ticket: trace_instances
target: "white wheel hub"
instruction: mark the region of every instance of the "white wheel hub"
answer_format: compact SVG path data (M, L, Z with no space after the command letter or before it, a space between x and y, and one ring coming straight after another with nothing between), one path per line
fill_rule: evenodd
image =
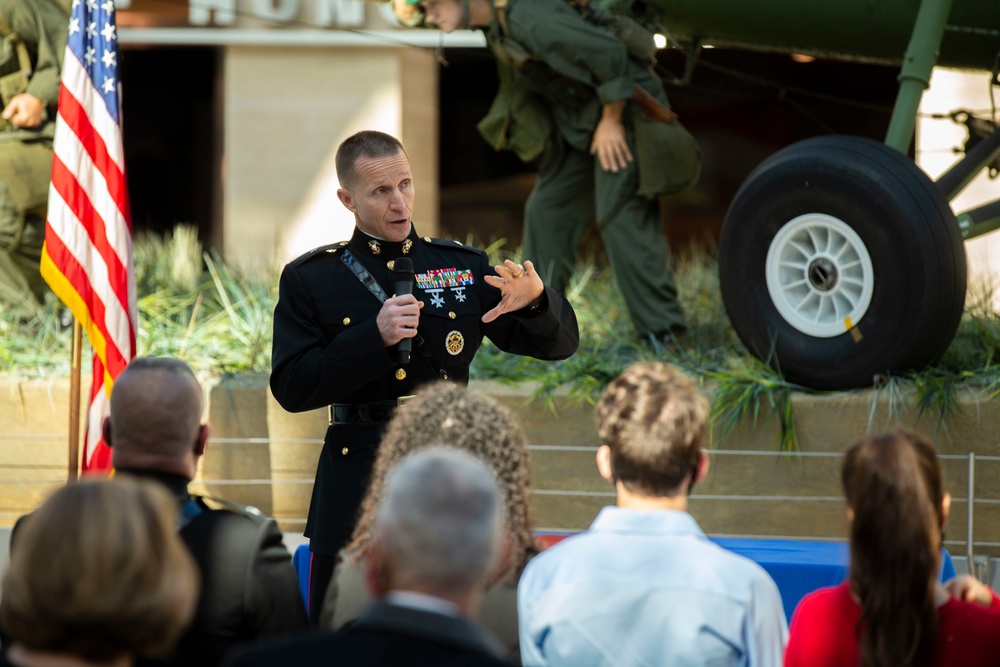
M830 338L844 333L860 322L870 305L873 290L874 274L871 258L862 240L852 228L840 219L825 214L811 213L796 217L784 225L772 241L766 260L766 282L771 299L780 314L791 326L805 334L822 338Z

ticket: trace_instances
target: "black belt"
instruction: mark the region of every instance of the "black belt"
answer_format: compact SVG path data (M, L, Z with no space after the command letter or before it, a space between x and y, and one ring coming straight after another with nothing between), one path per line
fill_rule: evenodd
M413 396L403 396L394 401L381 401L353 404L333 404L328 407L329 425L350 425L381 424L389 422L395 414L396 408L406 403Z

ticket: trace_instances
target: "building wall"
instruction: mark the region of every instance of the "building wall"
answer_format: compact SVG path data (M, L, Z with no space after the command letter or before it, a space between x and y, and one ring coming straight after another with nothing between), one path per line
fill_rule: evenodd
M964 155L955 153L953 149L963 147L969 135L964 125L952 121L947 115L954 111L963 108L985 115L991 104L988 74L982 73L935 68L930 87L923 97L918 118L916 162L935 180ZM969 269L969 295L975 297L982 294L984 290L993 289L993 308L1000 310L1000 285L1000 234L994 232L965 242ZM984 169L952 202L952 210L958 214L1000 197L1000 180L990 178ZM929 117L935 114L944 114L943 118Z
M398 136L407 147L419 193L414 218L422 235L437 234L437 64L429 51L405 47L365 48L314 46L231 45L226 48L223 67L223 178L224 190L222 244L226 259L247 269L284 262L313 247L350 237L354 218L337 199L338 182L334 162L335 149L343 139L360 130L377 129Z

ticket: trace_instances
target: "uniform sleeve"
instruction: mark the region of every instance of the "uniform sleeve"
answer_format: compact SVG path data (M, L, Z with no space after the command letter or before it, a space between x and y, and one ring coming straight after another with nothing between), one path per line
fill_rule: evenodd
M307 626L307 618L303 601L299 591L297 576L292 566L290 556L282 541L282 535L274 520L268 519L260 524L258 536L258 545L246 586L245 608L248 622L254 637L269 637L289 634L304 630Z
M329 339L318 318L315 301L306 286L297 267L291 263L283 270L279 284L279 298L275 309L270 386L275 399L288 412L298 412L319 408L344 399L361 387L385 374L394 363L383 343L374 318L360 323Z
M579 330L575 312L566 298L558 292L546 286L543 293L541 310L533 313L528 308L506 314L484 326L484 333L498 348L506 352L529 356L544 360L561 360L569 357L577 350L579 343ZM483 312L487 312L499 302L499 290L481 281ZM493 271L483 254L482 275L490 275Z
M748 667L781 667L785 648L788 638L788 629L782 602L777 586L770 577L762 573L755 583L752 596L746 633L747 658L744 664Z
M41 100L53 111L58 101L62 60L66 46L69 19L57 8L50 4L42 8L32 2L31 20L35 23L37 34L37 55L33 73L28 83L27 92ZM49 4L50 0L35 0L35 1Z
M522 0L508 13L508 23L511 37L541 59L551 68L560 74L584 83L595 90L602 104L606 104L630 99L633 95L635 83L629 75L628 55L624 44L609 31L586 22L566 2L532 4L538 0Z

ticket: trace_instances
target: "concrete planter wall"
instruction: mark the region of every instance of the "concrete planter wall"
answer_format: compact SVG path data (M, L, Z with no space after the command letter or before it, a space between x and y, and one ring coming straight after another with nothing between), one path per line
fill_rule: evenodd
M790 456L772 454L777 432L776 423L742 424L723 441L713 441L712 468L705 483L696 488L690 509L710 534L771 535L842 539L846 534L845 512L839 488L839 454L857 435L902 423L932 436L943 457L977 455L975 489L978 500L1000 499L1000 465L988 457L1000 456L1000 404L968 393L960 397L961 413L936 433L934 420L866 391L830 396L795 396L792 405L802 454ZM324 409L295 415L283 411L269 394L266 374L241 374L205 382L212 439L198 479L205 493L254 505L279 519L286 530L302 531L327 417ZM613 502L612 490L597 474L593 459L597 442L591 405L557 396L552 407L535 397L533 386L511 387L497 382L473 382L472 389L490 394L507 405L521 418L532 450L536 526L552 530L577 530L586 528L601 506ZM0 384L0 523L10 524L15 517L33 508L46 493L65 479L68 380L8 380ZM947 535L953 550L964 554L967 524L968 460L945 458L947 485L955 500ZM977 553L1000 553L1000 506L980 501L974 513Z

